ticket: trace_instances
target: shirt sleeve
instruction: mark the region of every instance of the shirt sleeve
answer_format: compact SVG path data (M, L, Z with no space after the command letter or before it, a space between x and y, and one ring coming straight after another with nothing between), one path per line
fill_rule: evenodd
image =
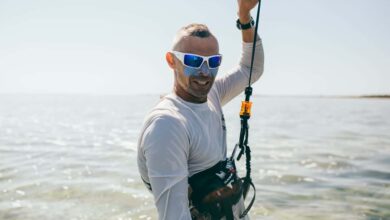
M143 138L143 149L146 160L146 164L148 169L148 175L159 217L160 220L180 219L189 220L191 219L189 208L188 195L188 166L187 162L189 149L189 141L183 126L178 119L170 117L160 117L152 122L145 131Z
M223 106L239 94L243 92L248 85L249 80L251 59L252 53L253 43L247 43L243 42L241 58L238 67L234 68L231 72L224 76L216 79L215 83L219 96L219 97ZM263 72L264 68L264 53L261 39L259 37L256 46L255 55L251 80L251 84L255 82L259 79Z

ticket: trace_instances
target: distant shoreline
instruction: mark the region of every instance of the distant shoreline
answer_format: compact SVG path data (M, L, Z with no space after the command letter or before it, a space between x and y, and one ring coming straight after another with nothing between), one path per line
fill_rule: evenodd
M377 98L386 99L390 99L390 95L365 95L357 97L358 98Z

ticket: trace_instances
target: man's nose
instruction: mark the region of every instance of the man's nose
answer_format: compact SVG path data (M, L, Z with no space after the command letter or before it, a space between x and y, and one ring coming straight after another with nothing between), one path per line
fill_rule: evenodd
M201 74L209 76L211 73L209 68L208 65L207 61L203 63L200 69Z

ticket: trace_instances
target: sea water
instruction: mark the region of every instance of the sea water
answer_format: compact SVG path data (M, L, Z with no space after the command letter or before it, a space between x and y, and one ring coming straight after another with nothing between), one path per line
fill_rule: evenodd
M144 116L159 101L159 95L124 96L64 95L0 95L0 220L46 220L80 220L84 219L99 220L158 219L152 196L145 188L139 176L136 162L137 140ZM390 99L327 98L313 97L253 97L253 114L250 120L250 132L249 141L252 151L252 177L257 189L256 201L250 213L251 219L277 220L281 219L308 220L371 220L390 219ZM241 96L224 107L228 133L229 153L238 139L240 126L238 114ZM244 175L244 159L239 160L239 174Z

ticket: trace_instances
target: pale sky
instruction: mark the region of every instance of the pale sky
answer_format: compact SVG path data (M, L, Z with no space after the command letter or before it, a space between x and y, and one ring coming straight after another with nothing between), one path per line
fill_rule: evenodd
M235 25L237 6L236 0L189 1L183 0L151 1L117 0L105 1L87 0L0 0L0 93L70 93L115 94L159 94L171 91L174 76L164 60L165 52L169 50L176 31L184 25L194 22L207 24L219 40L221 53L225 56L219 74L221 76L236 65L240 54L241 36ZM263 40L266 58L264 75L254 87L254 94L281 95L335 95L390 94L390 0L263 0L259 33Z

